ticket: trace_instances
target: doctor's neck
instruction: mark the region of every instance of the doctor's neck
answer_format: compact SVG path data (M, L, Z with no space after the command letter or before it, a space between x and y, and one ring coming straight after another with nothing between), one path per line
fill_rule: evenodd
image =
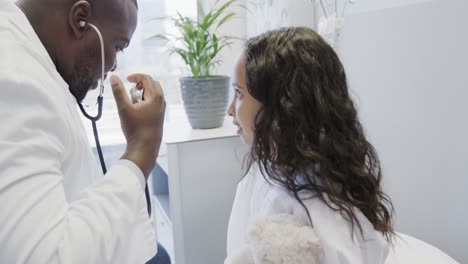
M47 51L54 64L58 67L58 58L66 58L67 54L66 53L67 37L66 33L68 21L66 7L69 6L70 1L58 0L20 0L15 3L23 12L27 18L39 39Z

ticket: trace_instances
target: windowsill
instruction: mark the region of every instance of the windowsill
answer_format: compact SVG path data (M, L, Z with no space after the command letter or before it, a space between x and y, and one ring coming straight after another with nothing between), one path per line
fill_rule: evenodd
M160 157L165 156L166 152L165 144L172 144L220 138L237 136L236 132L237 128L233 125L230 117L226 116L222 127L213 129L192 129L187 118L182 105L178 104L179 105L167 105L166 118L164 126L163 143L159 155ZM118 123L118 116L114 117L107 116L104 112L105 117L97 124L101 147L126 144L125 138L118 124L115 124L116 119ZM85 122L88 120L83 119L88 132L88 137L91 147L96 147L95 141L89 122ZM107 115L119 115L116 113L110 113Z
M102 118L97 123L98 132L101 146L109 146L126 144L126 140L124 136L120 127L120 123L119 118L117 111L107 111L109 112L104 112ZM164 132L167 132L166 127L170 124L176 122L188 122L184 109L182 104L168 104L166 110ZM91 147L95 148L96 146L94 137L91 125L89 121L82 116L83 125L84 124ZM172 133L170 131L166 133Z
M187 119L183 120L176 120L165 124L163 142L167 144L185 143L186 142L198 141L211 139L229 137L233 137L237 136L236 128L228 117L225 117L224 123L222 127L218 128L210 129L192 129Z

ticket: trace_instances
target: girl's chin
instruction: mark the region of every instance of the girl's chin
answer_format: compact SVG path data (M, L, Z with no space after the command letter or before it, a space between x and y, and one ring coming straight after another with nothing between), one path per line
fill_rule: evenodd
M250 146L251 144L252 146L252 139L247 137L242 133L239 134L241 139L243 143Z

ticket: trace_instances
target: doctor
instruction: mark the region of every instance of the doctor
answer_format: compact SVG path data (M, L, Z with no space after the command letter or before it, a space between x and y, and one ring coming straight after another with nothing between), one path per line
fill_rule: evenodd
M136 104L131 103L119 78L111 77L112 88L118 108L123 132L127 140L127 148L119 163L109 169L104 178L95 161L77 110L77 103L82 101L89 89L96 88L101 75L101 48L98 36L92 27L99 28L103 38L106 61L104 67L106 73L116 67L116 53L127 47L137 24L137 4L135 0L21 0L15 4L8 0L0 0L0 209L0 263L114 263L145 263L156 254L155 236L149 220L144 190L145 182L155 164L161 141L165 107L164 97L160 85L146 75L133 75L128 78L129 82L142 83L146 99Z

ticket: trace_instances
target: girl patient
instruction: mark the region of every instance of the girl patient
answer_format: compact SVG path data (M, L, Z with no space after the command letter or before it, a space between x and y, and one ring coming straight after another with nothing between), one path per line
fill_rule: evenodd
M250 152L246 160L247 173L238 186L229 224L228 235L228 254L225 264L272 263L286 263L375 264L384 263L394 234L391 220L392 204L381 188L381 169L377 154L366 138L358 118L357 111L350 97L344 69L336 53L318 34L307 28L284 28L263 34L247 41L244 51L237 62L233 100L228 110L244 143L250 145Z

